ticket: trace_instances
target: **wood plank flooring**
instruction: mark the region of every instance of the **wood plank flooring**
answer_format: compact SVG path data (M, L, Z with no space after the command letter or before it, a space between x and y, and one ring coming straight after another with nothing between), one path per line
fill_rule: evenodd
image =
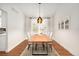
M3 51L0 52L0 56L19 56L23 51L26 47L28 43L28 42L29 41L25 40L22 42L14 48L9 52L7 53Z
M8 53L4 52L5 51L0 51L0 56L20 56L23 51L27 46L28 45L28 41L26 40L25 40L22 42ZM58 43L54 40L53 41L52 48L54 48L60 56L73 56L73 54L72 54L64 48ZM31 49L30 47L30 50L27 50L26 48L26 56L32 56ZM47 56L56 56L56 54L54 50L52 50L51 54L49 49L49 55Z
M53 45L52 43L53 47L60 56L74 56L72 54L63 47L58 43L54 40L53 41Z

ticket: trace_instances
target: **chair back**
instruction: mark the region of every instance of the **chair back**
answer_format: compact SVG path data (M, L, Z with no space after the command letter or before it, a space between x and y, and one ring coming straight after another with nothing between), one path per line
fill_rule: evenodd
M54 33L50 32L49 37L52 39L53 34Z
M31 37L31 33L28 32L27 35L28 39L32 38Z

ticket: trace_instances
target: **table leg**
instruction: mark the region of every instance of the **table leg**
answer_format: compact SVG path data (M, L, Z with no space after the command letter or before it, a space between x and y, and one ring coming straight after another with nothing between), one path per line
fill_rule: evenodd
M37 50L37 43L35 43L35 50Z
M47 53L48 55L48 44L46 42L46 47Z
M34 43L32 43L32 53L33 55L34 47Z
M43 41L42 46L44 51L45 50L45 46Z
M28 44L28 51L30 47L30 44Z

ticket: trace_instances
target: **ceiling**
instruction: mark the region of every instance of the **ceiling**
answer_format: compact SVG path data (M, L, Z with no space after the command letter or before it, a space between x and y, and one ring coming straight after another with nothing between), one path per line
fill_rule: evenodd
M18 6L19 9L23 11L22 12L26 15L30 17L32 16L36 17L34 16L39 16L39 4L37 3L28 3L24 4L25 3L21 4L13 4L16 8ZM49 4L44 3L40 4L40 16L42 17L47 16L51 16L55 13L56 9L56 4Z
M37 3L5 3L7 4L3 3L5 4L0 4L1 5L7 5L13 7L14 7L21 10L25 15L31 17L31 16L38 17L39 15L39 4ZM56 9L56 4L54 3L41 3L40 6L40 16L42 17L46 16L44 17L48 16L48 17L53 15L55 13Z
M7 5L13 7L17 9L20 9L26 16L33 17L31 16L38 17L39 15L39 4L37 3L5 3L7 4L3 3L5 4L0 4L1 5ZM63 4L55 3L41 3L40 8L40 16L43 17L49 17L54 15L57 9L57 6L62 5L63 5ZM65 4L65 5L69 5L67 4Z

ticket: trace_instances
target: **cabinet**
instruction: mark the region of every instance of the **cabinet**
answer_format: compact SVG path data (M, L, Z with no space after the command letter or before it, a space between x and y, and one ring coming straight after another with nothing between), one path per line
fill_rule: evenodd
M0 34L0 51L5 51L7 47L7 45L6 34L4 33L5 34Z

